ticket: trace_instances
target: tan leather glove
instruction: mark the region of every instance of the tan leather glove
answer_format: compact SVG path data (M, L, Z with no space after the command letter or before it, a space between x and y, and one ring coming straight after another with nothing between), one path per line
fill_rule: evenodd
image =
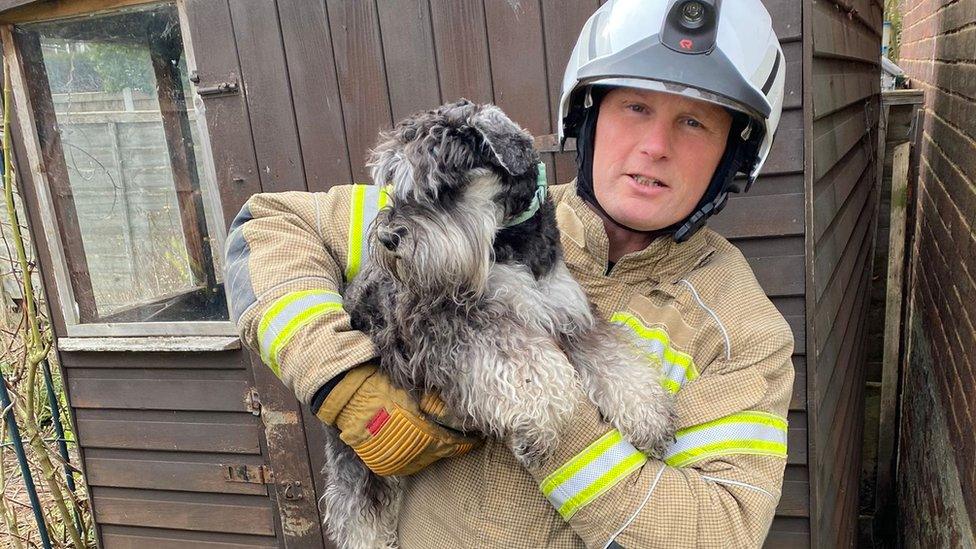
M481 443L480 439L469 437L438 424L438 417L450 422L443 400L432 394L425 394L419 402L409 393L392 385L388 377L372 365L363 365L348 371L342 379L329 393L316 414L319 419L340 430L340 439L352 448L373 472L382 476L413 474L442 458L466 454Z

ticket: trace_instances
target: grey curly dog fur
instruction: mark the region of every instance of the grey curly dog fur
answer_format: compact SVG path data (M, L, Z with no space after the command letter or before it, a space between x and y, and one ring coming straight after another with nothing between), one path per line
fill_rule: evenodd
M536 193L539 157L529 135L494 106L461 101L412 116L381 136L370 162L375 185L392 184L391 207L382 210L371 228L369 258L360 274L343 293L354 327L369 334L380 352L380 366L397 386L412 391L436 390L466 427L507 442L521 463L537 463L549 457L583 393L599 408L603 416L640 450L660 456L672 438L673 402L646 360L611 324L598 317L563 261L553 203L547 198L531 218L511 227L505 223L528 209ZM342 549L394 547L400 498L399 478L375 476L331 429L327 448L326 471L331 481L322 501L326 526Z

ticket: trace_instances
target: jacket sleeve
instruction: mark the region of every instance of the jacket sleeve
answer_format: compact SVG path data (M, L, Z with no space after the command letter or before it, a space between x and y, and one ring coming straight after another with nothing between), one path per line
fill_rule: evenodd
M734 359L721 357L704 368L700 377L677 394L679 424L675 444L662 461L646 458L600 417L598 410L585 399L580 413L554 458L547 464L530 470L545 496L588 547L760 547L769 530L780 495L786 459L787 414L794 374L790 358L794 340L784 320L780 330L754 337Z
M376 356L375 347L367 336L351 328L349 316L342 308L342 293L345 285L358 271L369 216L381 207L385 195L378 186L336 186L326 193L289 192L257 194L250 198L232 223L226 246L225 272L232 319L237 325L244 344L260 354L261 360L308 405L318 389L341 373Z

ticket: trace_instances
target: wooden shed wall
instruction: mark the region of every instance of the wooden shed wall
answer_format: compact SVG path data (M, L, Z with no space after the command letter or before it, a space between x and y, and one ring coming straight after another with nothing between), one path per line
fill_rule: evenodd
M812 530L814 546L851 547L856 541L858 506L858 473L860 469L860 441L863 429L863 398L865 367L865 320L869 298L872 249L878 214L878 188L876 160L880 90L879 63L883 7L875 0L811 0L805 4L812 36L807 92L813 101L809 113L812 129L807 152L810 168L807 173L808 203L808 276L807 307L814 313L807 318L813 376L808 381L811 415Z

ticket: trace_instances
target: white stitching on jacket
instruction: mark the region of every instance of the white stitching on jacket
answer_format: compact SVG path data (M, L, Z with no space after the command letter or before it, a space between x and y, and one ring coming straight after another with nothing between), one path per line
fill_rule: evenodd
M731 360L731 351L730 340L727 331L715 312L705 305L694 286L687 279L681 279L680 282L685 284L690 290L698 303L715 321L724 336L726 348L726 360Z
M603 547L603 549L608 549L614 541L636 518L648 502L667 466L663 464L662 465L650 487L644 499L634 512L622 526L615 532L611 536Z
M702 475L702 478L716 483L732 485L754 490L762 493L774 500L777 498L767 491L759 487L748 484L743 482Z

